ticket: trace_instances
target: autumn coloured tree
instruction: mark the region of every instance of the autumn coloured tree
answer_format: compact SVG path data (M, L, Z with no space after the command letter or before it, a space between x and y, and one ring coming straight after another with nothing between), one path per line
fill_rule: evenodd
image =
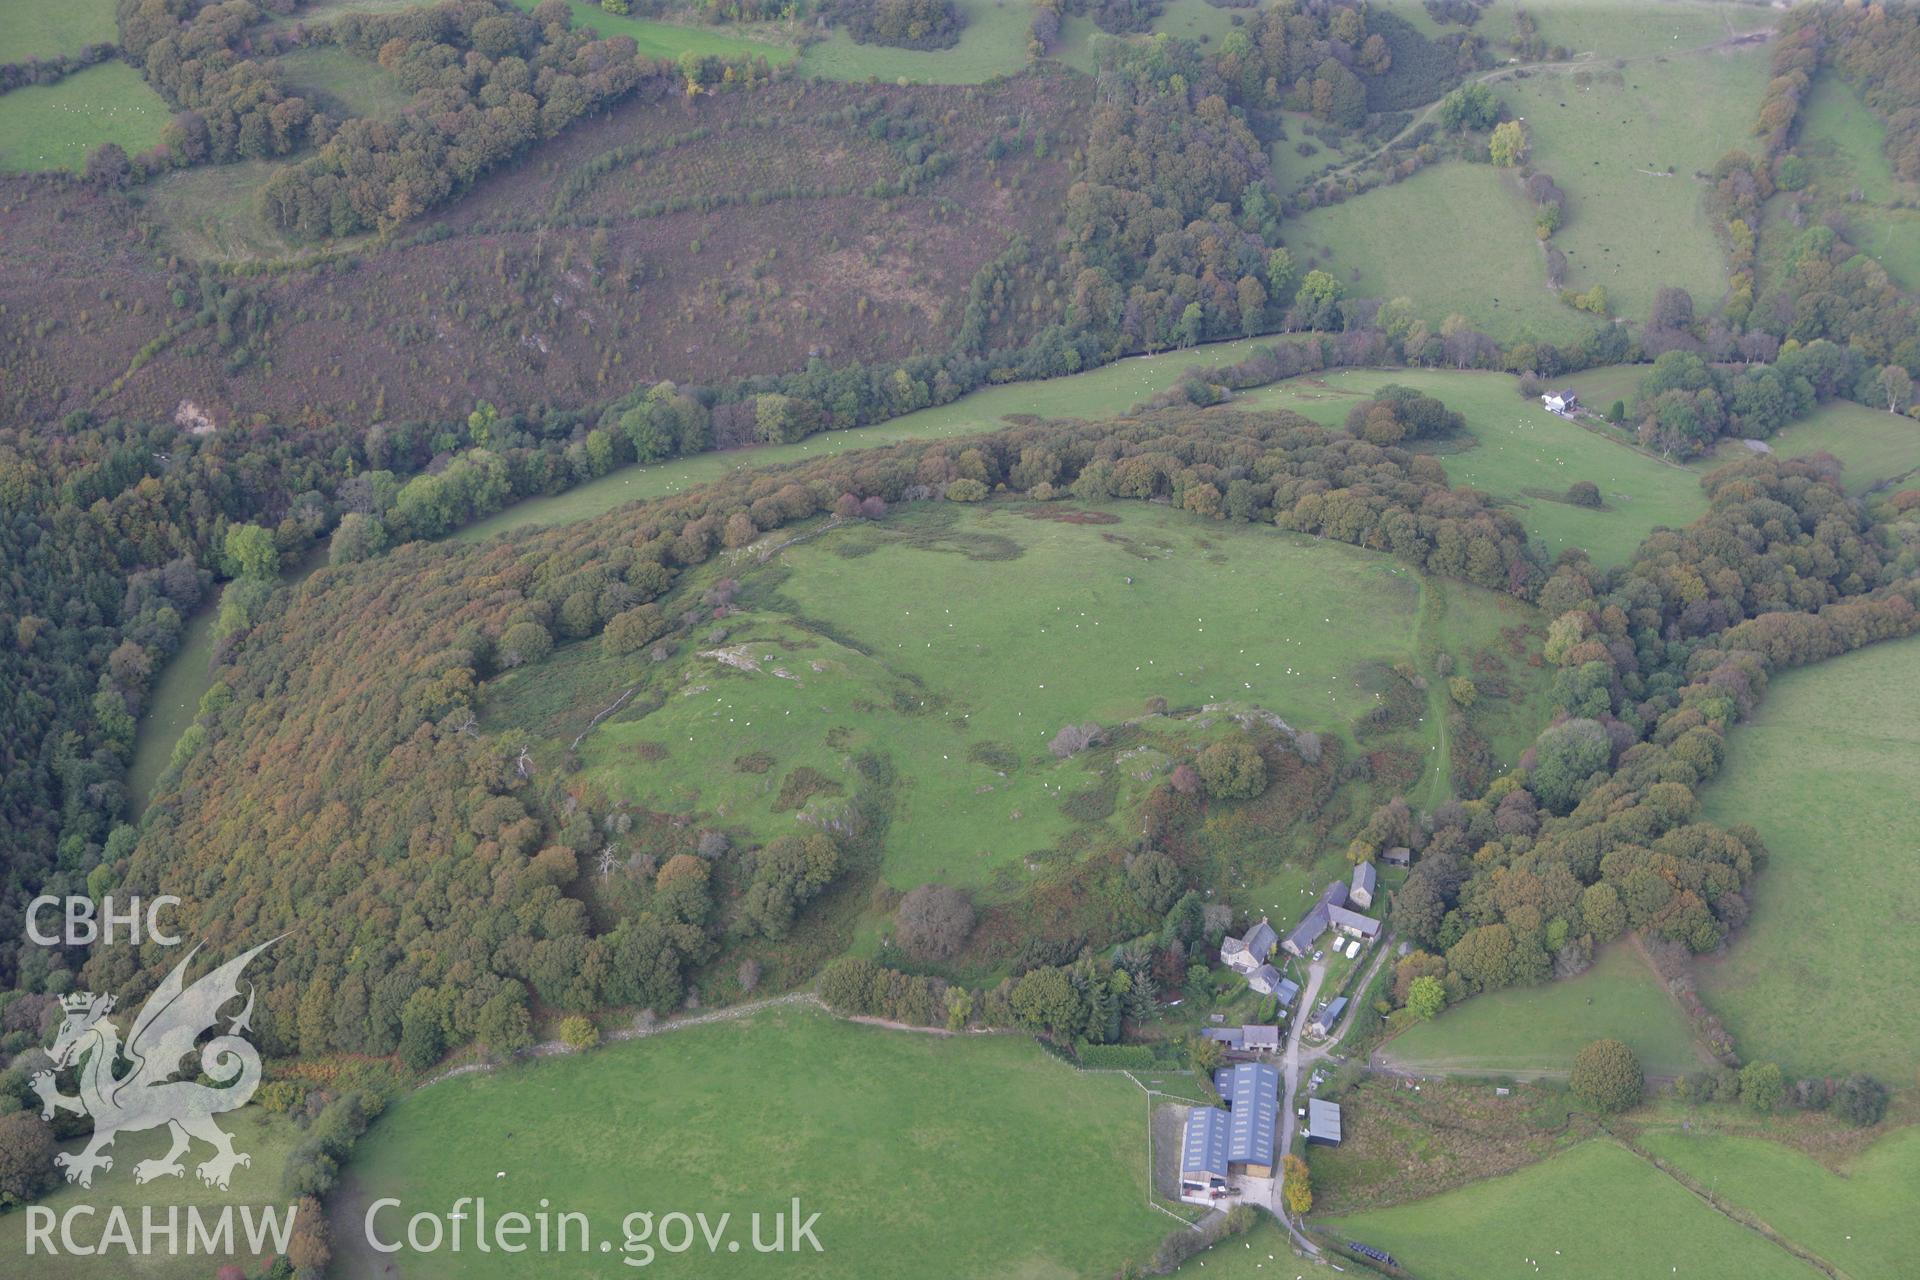
M1630 1047L1616 1039L1600 1039L1587 1044L1575 1056L1569 1083L1573 1093L1584 1101L1604 1111L1624 1111L1638 1104L1644 1092L1644 1074L1638 1059Z
M1305 1160L1288 1152L1283 1158L1282 1169L1283 1195L1288 1212L1295 1217L1302 1217L1311 1210L1313 1199L1310 1170Z

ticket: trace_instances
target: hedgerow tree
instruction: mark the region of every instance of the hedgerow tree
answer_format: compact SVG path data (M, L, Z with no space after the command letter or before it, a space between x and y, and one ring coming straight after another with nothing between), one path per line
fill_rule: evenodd
M1844 1078L1836 1087L1831 1108L1850 1123L1862 1127L1872 1126L1880 1122L1885 1113L1889 1096L1887 1087L1871 1076L1861 1073L1854 1073Z
M1518 165L1524 158L1527 150L1527 138L1524 124L1517 120L1502 122L1493 129L1489 145L1491 159L1496 166L1511 167Z
M1587 1044L1575 1055L1569 1084L1575 1095L1590 1104L1610 1112L1624 1111L1638 1104L1644 1092L1644 1073L1637 1057L1629 1046L1616 1039L1600 1039Z
M1774 1062L1750 1062L1741 1068L1739 1075L1740 1098L1743 1104L1757 1112L1770 1112L1779 1106L1786 1094L1786 1084L1782 1069Z

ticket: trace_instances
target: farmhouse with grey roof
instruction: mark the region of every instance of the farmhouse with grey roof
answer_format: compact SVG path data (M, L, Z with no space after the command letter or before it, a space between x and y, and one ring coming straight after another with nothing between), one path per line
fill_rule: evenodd
M1220 958L1223 963L1243 974L1251 974L1266 962L1277 940L1277 933L1264 917L1241 938L1225 937L1221 945Z
M1288 980L1271 964L1263 964L1247 976L1249 988L1262 995L1278 995L1285 987L1293 987L1297 992L1297 987Z

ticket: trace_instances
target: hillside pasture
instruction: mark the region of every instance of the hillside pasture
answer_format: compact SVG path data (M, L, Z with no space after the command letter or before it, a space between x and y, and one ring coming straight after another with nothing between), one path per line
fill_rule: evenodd
M464 416L477 399L587 407L660 380L714 387L745 374L801 370L814 355L836 366L945 351L959 330L972 280L1020 234L1041 244L1054 226L1069 178L1067 139L1078 136L1091 84L1052 68L1012 79L990 96L959 89L843 86L795 77L737 94L633 96L543 142L537 161L500 167L440 214L432 236L362 243L351 257L291 260L251 233L251 194L210 179L179 207L199 224L161 227L167 245L194 252L228 243L244 261L275 258L286 270L249 274L274 319L260 358L235 373L211 345L177 342L141 366L106 411L171 415L186 387L219 419L237 404L290 415L318 406L343 418ZM876 113L925 133L955 164L903 196L838 185L831 169L814 177L826 189L766 191L746 184L778 169L779 130L755 127L762 117L838 124L850 155L868 147ZM41 409L61 413L125 372L151 333L122 325L100 349L63 347L48 353ZM1008 273L1008 302L988 326L992 345L1018 346L1052 312L1029 305L1043 286L1036 262ZM648 174L657 146L699 131L720 165L673 158L670 168L720 185L675 192L676 206L662 208ZM93 260L66 247L28 263L17 248L14 270L85 278ZM581 184L618 214L604 226L579 223L554 211ZM53 217L50 198L14 210L9 244L72 233L25 223ZM1014 150L988 172L985 154L1024 123L1027 140L1043 132L1049 145ZM423 308L436 316L432 329L418 327ZM895 155L889 180L911 162Z
M1564 47L1572 57L1599 60L1617 58L1652 59L1716 46L1774 25L1778 17L1765 0L1524 0L1497 0L1476 30L1486 30L1490 42L1503 10L1523 6L1537 21L1541 36L1551 44Z
M1217 704L1266 707L1297 727L1338 734L1377 702L1366 668L1416 657L1421 584L1413 572L1385 557L1252 526L1203 522L1181 513L1126 503L1060 519L1048 507L936 505L828 534L782 552L777 569L739 572L741 614L660 683L663 706L606 722L582 744L586 778L611 795L666 813L696 812L762 840L794 828L795 816L829 817L862 788L849 760L869 748L889 754L903 788L889 830L884 876L900 890L931 880L984 887L1005 867L1053 848L1075 829L1103 828L1128 795L1166 773L1168 754L1205 725L1151 717L1142 722L1141 756L1094 768L1050 757L1047 746L1063 726L1091 721L1108 726L1143 716L1148 698L1162 696L1175 708ZM791 790L794 777L826 779L815 800ZM1087 798L1106 789L1114 798L1096 806ZM738 758L763 756L751 771Z
M1842 483L1849 493L1860 494L1881 485L1897 481L1920 468L1920 431L1905 417L1886 412L1884 408L1838 399L1817 406L1812 413L1778 430L1765 441L1776 455L1790 458L1825 452L1842 462ZM1650 364L1605 366L1554 379L1553 386L1574 388L1586 409L1603 416L1617 399L1626 405L1630 423L1617 431L1588 422L1602 439L1630 440L1632 407L1651 368ZM1739 440L1725 439L1713 452L1688 464L1699 475L1749 456L1749 449Z
M1316 266L1337 276L1350 297L1411 298L1434 329L1452 312L1466 316L1475 327L1506 341L1526 336L1553 341L1573 341L1589 330L1592 320L1566 307L1548 287L1545 260L1534 232L1531 206L1510 176L1489 165L1449 162L1428 167L1402 182L1376 188L1343 202L1310 210L1286 221L1282 237L1303 272Z
M1394 382L1437 397L1465 416L1470 442L1446 442L1438 449L1452 484L1485 490L1507 502L1552 554L1570 546L1585 549L1598 564L1621 564L1655 526L1681 527L1706 511L1697 473L1635 450L1616 435L1586 428L1547 412L1537 400L1523 400L1517 393L1518 380L1502 373L1434 370L1346 370L1293 379L1244 394L1237 403L1287 408L1330 426L1343 424L1348 412L1381 385ZM1583 508L1564 500L1569 485L1584 478L1600 487L1604 505L1599 509Z
M1597 1138L1518 1172L1407 1205L1314 1223L1336 1241L1356 1240L1386 1251L1421 1280L1524 1280L1541 1275L1563 1280L1616 1280L1625 1276L1742 1277L1746 1280L1806 1280L1808 1266L1763 1237L1728 1219L1644 1160L1612 1142Z
M1723 823L1746 822L1758 829L1770 856L1752 892L1752 917L1724 954L1701 963L1702 995L1725 1020L1744 1058L1775 1060L1792 1075L1840 1074L1863 1069L1898 1084L1911 1083L1920 1054L1920 1014L1907 992L1907 976L1920 961L1920 871L1912 815L1913 783L1920 774L1920 637L1879 644L1776 677L1752 720L1733 731L1723 772L1703 793L1705 817Z
M765 1256L700 1249L663 1259L677 1276L865 1277L1056 1277L1115 1274L1127 1262L1143 1262L1174 1221L1147 1205L1146 1101L1125 1075L1079 1073L1018 1036L939 1037L855 1025L815 1012L779 1010L439 1084L394 1104L361 1143L349 1171L351 1190L334 1205L336 1264L347 1275L380 1275L388 1259L367 1249L360 1220L368 1203L384 1195L443 1210L460 1196L486 1194L490 1212L533 1211L540 1196L592 1218L596 1235L620 1246L622 1217L637 1210L732 1213L736 1238L746 1239L750 1214L783 1212L797 1195L824 1249ZM526 1275L525 1259L470 1252L400 1255L409 1278ZM543 1257L540 1275L608 1275L608 1257L576 1253Z
M34 59L44 60L77 53L90 44L114 43L118 38L113 0L70 0L56 5L39 0L0 0L0 64L19 63Z
M1885 126L1851 86L1830 71L1817 76L1801 109L1794 150L1807 163L1812 175L1804 197L1812 211L1838 219L1847 240L1886 269L1896 282L1909 289L1920 287L1920 185L1898 178L1884 152ZM1768 202L1762 245L1766 261L1775 261L1800 235L1783 215L1790 202L1784 194Z
M135 69L121 61L106 61L47 85L27 85L0 96L0 172L80 171L89 153L107 142L117 143L131 156L155 147L172 112Z
M1604 284L1615 314L1636 321L1645 320L1659 286L1687 288L1702 309L1712 306L1727 287L1725 262L1704 208L1706 182L1695 175L1708 172L1729 148L1749 144L1753 119L1768 78L1769 50L1762 44L1675 59L1670 65L1599 66L1533 73L1501 82L1496 88L1511 113L1526 120L1534 169L1552 176L1568 196L1565 220L1552 241L1569 259L1568 285L1580 291Z
M1576 978L1479 995L1393 1038L1376 1055L1376 1062L1410 1072L1529 1076L1566 1074L1578 1049L1596 1038L1617 1037L1634 1049L1647 1072L1677 1076L1707 1064L1694 1045L1686 1020L1650 968L1631 945L1616 945L1601 951L1590 970Z
M1789 458L1822 452L1831 454L1843 464L1842 483L1849 494L1861 494L1882 484L1900 481L1920 468L1920 427L1913 420L1878 408L1844 400L1834 400L1818 407L1812 414L1777 431L1767 442L1775 454ZM1744 455L1746 447L1738 442L1725 442L1712 457L1709 465L1719 465Z
M1913 1190L1920 1185L1920 1128L1909 1127L1887 1134L1838 1172L1787 1146L1754 1138L1715 1134L1705 1125L1689 1129L1665 1128L1642 1134L1640 1144L1731 1204L1759 1219L1855 1278L1901 1276L1920 1255L1920 1217L1913 1214Z

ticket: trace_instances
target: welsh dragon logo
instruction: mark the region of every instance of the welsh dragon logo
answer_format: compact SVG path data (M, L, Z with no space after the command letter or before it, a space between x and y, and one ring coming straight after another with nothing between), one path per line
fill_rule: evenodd
M200 1071L223 1088L173 1078L204 1032L213 1029L223 1006L242 995L238 979L247 964L278 938L247 951L187 987L183 978L198 946L170 972L139 1012L123 1045L109 1015L116 1001L87 991L62 998L66 1016L49 1054L58 1070L78 1063L79 1095L71 1098L58 1093L53 1071L39 1071L30 1082L43 1101L42 1118L50 1120L59 1109L94 1118L94 1135L84 1151L55 1156L68 1181L90 1188L96 1170L112 1170L113 1159L106 1152L119 1134L168 1126L173 1145L163 1158L140 1161L134 1168L136 1183L185 1173L180 1161L197 1138L215 1148L214 1156L197 1166L198 1177L209 1186L227 1190L234 1168L251 1164L250 1156L234 1149L232 1138L212 1121L215 1115L242 1107L252 1096L262 1075L259 1052L238 1033L249 1029L254 990L248 984L245 1007L228 1021L227 1034L217 1035L200 1048ZM115 1074L122 1059L129 1065L122 1074Z

